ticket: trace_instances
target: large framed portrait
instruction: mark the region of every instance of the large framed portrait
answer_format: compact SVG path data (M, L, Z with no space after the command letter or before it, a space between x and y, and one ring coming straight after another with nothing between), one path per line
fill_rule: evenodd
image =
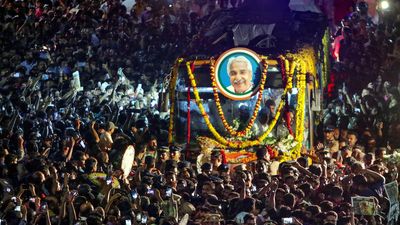
M233 48L223 53L217 60L215 66L215 78L217 86L220 92L226 97L233 100L247 100L258 91L261 78L261 58L252 50L244 48Z

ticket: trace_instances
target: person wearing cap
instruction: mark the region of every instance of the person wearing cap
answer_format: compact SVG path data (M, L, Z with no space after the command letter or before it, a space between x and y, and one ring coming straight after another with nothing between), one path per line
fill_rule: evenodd
M166 162L169 158L169 147L167 146L161 146L158 150L158 155L156 164L156 168L160 170L160 171L164 171L165 169L165 164Z
M170 159L172 159L178 162L179 161L180 161L181 156L181 152L182 148L178 146L171 146L169 150L170 154Z
M329 150L331 154L339 152L339 143L334 137L334 131L335 127L330 125L324 129L324 146Z

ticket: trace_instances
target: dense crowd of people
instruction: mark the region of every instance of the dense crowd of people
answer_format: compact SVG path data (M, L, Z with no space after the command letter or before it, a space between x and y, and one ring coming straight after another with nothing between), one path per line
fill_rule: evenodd
M362 2L355 7L356 11L346 16L339 25L332 44L332 55L334 63L334 71L340 81L346 82L350 90L355 91L361 91L361 88L365 86L379 75L383 75L384 67L388 65L395 58L393 54L394 49L397 49L396 43L400 35L399 30L400 18L393 16L393 19L386 18L387 23L375 23L368 13L368 4ZM383 12L380 19L382 20L390 15L385 15L389 12ZM398 7L393 2L393 12ZM391 80L395 81L397 78Z
M89 224L127 225L138 224L281 224L316 225L397 224L397 218L391 220L388 215L392 210L392 201L384 185L398 180L397 163L386 159L399 147L400 117L398 113L400 97L400 83L397 78L387 78L384 73L390 55L395 47L389 40L396 40L400 27L396 21L389 26L374 24L367 15L363 4L343 22L333 42L333 68L336 79L332 81L333 89L326 107L322 112L316 135L320 139L296 161L282 162L273 161L265 147L255 148L257 160L248 164L231 165L226 163L222 152L216 148L211 154L211 160L197 167L196 159L185 157L180 146L167 146L168 117L160 104L167 88L164 79L176 57L180 55L206 19L215 10L241 6L244 1L177 1L137 0L131 10L116 0L98 1L36 0L0 0L0 144L0 224ZM120 169L122 156L128 146L136 146L133 167L130 173ZM355 196L372 197L372 213L359 213L352 201Z

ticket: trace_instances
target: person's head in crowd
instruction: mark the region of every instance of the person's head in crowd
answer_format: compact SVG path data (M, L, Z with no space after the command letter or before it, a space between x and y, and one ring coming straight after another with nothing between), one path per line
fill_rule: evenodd
M336 186L331 185L327 187L326 191L327 199L331 201L336 205L340 204L343 200L343 192L344 192L342 187L335 185Z
M109 134L113 134L116 130L118 127L117 128L113 122L108 122L106 125L105 129L107 133L108 132Z
M271 114L274 114L276 106L276 104L274 100L270 99L268 99L265 103L265 107L268 109Z
M294 209L295 203L296 203L295 200L295 195L292 194L292 193L288 193L284 195L283 198L282 204L292 209Z
M375 160L375 154L373 153L367 153L366 155L365 153L364 160L365 161L363 161L365 165L366 168L367 166L367 168L373 165Z
M244 219L244 225L255 225L256 223L256 216L252 214L247 214L246 216L245 214L243 221Z
M169 157L169 147L165 146L163 146L159 148L158 153L158 159L162 162L166 162L167 159L168 161Z
M333 141L335 137L334 136L334 129L336 128L331 125L327 126L324 130L324 137L325 141L329 141L327 142Z
M155 160L153 156L147 155L149 156L146 156L144 161L145 165L145 168L150 171L151 169L155 168Z
M387 166L387 171L385 175L385 177L388 183L389 182L398 180L398 178L399 176L397 166L393 163L389 163Z
M362 161L364 158L365 152L363 147L359 145L356 145L352 150L352 157L353 157L358 161Z
M206 197L207 195L214 194L215 186L216 185L212 182L209 181L202 184L201 192L202 190L201 195L202 197Z
M361 195L365 193L368 188L368 183L367 178L363 175L357 175L353 177L352 182L351 190L353 194Z
M259 174L267 174L268 170L268 166L267 166L266 162L262 161L257 161L255 166L256 168L256 173Z
M147 148L152 151L157 151L157 147L158 145L157 141L157 137L153 135L149 134L147 135L150 135L146 138L148 138L147 141Z
M205 163L201 166L201 170L202 174L207 175L207 176L211 175L211 173L213 169L213 165L210 163Z
M376 150L376 139L373 137L368 137L366 141L365 152L367 153L372 152L373 154Z
M358 136L356 132L352 131L349 131L347 134L347 143L348 147L352 148L356 146L354 145L356 145L358 140Z
M352 173L357 175L360 174L362 173L360 172L362 172L364 168L364 164L360 161L358 161L354 162L351 166L351 171Z
M334 209L334 205L331 201L327 200L323 200L323 201L319 203L319 205L321 208L322 212L326 212L330 211Z
M304 168L308 168L309 166L309 162L307 157L299 157L296 161Z
M271 114L269 110L269 108L265 107L264 107L260 110L258 120L261 124L268 124L271 119Z
M310 183L309 182L305 182L301 184L298 187L298 189L302 191L304 194L304 198L305 200L309 200L309 199L311 195L312 187Z
M98 153L96 157L96 159L98 159L99 164L101 164L105 165L109 163L109 156L107 152L103 151L102 151Z
M169 171L165 173L165 181L167 185L168 186L174 189L178 188L177 187L177 177L176 173L172 172L173 171Z
M182 149L178 146L171 146L169 150L169 158L176 161L179 161L181 157L181 151Z
M219 169L217 168L222 164L222 160L223 161L221 152L218 150L216 150L211 153L211 162L213 166L213 169L215 170Z
M323 221L323 224L337 224L338 216L336 212L334 211L329 211L325 213L325 217Z
M170 171L175 172L173 173L178 173L178 166L176 161L171 159L170 159L166 161L165 164L165 172Z
M269 154L266 148L257 148L256 150L256 154L257 160L263 160L268 161L270 156L269 155Z
M385 155L386 155L387 151L387 148L385 147L380 147L376 149L375 152L375 156L378 160L379 159L383 160Z
M339 140L340 136L340 129L337 127L335 127L333 132L334 138L335 140Z
M87 173L90 173L97 172L98 164L98 162L96 158L92 157L91 157L85 161L85 169Z

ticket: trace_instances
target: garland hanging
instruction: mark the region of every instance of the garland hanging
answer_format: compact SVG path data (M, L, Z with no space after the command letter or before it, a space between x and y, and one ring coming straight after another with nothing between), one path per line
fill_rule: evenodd
M257 118L261 103L263 95L264 87L267 77L268 66L266 57L262 57L261 64L262 62L262 72L260 84L258 92L258 95L254 110L252 115L249 121L249 123L244 130L240 131L236 131L232 126L230 126L225 117L224 114L220 101L218 90L216 83L215 71L214 60L211 61L210 71L211 77L211 82L213 90L213 92L219 116L225 128L229 133L231 136L236 137L242 137L246 135L250 130L253 126Z
M298 144L290 151L285 153L281 156L280 161L285 161L292 160L296 159L301 156L301 150L303 146L304 134L304 123L306 98L305 99L306 93L306 72L307 64L305 61L299 60L297 57L293 60L296 61L299 66L297 69L296 84L298 91L297 96L296 119L296 131L295 140Z
M282 56L279 57L281 70L282 78L282 82L284 87L288 86L287 85L288 79L286 72L287 74L287 70L285 70L285 65L287 61L284 56L280 55ZM293 131L292 131L290 114L288 98L285 98L285 104L286 102L285 109L285 117L286 125L290 135L293 135ZM292 77L292 75L288 74L291 75L288 77ZM292 78L291 81L292 83Z
M199 108L201 114L208 128L218 142L227 147L239 149L237 148L243 148L250 147L261 144L268 136L275 126L278 120L284 105L285 101L281 100L274 118L271 122L267 130L260 136L256 140L238 141L229 141L220 135L213 125L212 125L210 121L209 116L205 111L204 107L202 104L201 99L198 92L194 74L193 73L190 66L190 62L187 62L186 64L189 77L193 90L196 102ZM286 97L287 92L288 88L285 88L282 97Z
M330 34L329 29L326 29L322 41L322 48L323 60L321 78L321 86L325 88L328 83L329 71L330 64L329 63L329 56L330 56L329 52L330 52L329 48L330 38Z
M301 70L297 77L298 95L297 105L296 112L296 135L295 140L298 141L298 146L295 147L294 151L292 151L292 159L296 159L301 156L301 150L303 146L304 134L305 125L304 124L305 115L306 95L306 75L304 66L301 66Z
M191 86L190 82L186 82L188 83L187 86L188 86L187 91L187 149L186 153L188 154L190 146L191 132L191 93L190 95L191 90ZM194 63L192 63L191 67L194 72Z

